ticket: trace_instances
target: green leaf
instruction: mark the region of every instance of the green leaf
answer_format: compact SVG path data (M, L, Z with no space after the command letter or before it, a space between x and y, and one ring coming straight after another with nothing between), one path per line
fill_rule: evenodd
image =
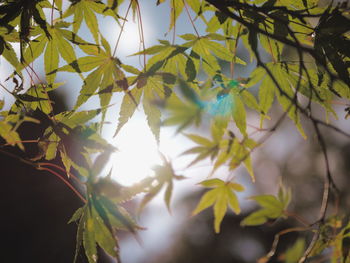
M192 49L195 52L203 59L203 63L202 66L205 72L209 75L214 75L221 69L216 58L212 55L211 50L211 46L207 43L211 41L204 38L200 38L194 42Z
M260 107L254 96L248 90L244 89L240 92L241 99L244 103L245 104L250 108L260 113Z
M202 110L200 106L196 104L186 101L182 101L174 96L172 99L167 102L166 107L169 112L170 112L169 117L165 119L162 123L164 126L168 126L177 125L177 133L181 131L192 124L199 125L202 115Z
M98 212L97 212L95 207L93 205L92 210L93 226L94 230L95 240L100 247L109 254L114 257L118 256L117 255L118 249L118 245L116 240L113 235L107 227L106 224Z
M225 184L222 180L215 178L216 179L211 179L200 182L200 183L202 186L211 188L221 186Z
M25 50L23 56L26 63L30 63L34 61L42 54L48 41L48 40L45 35L41 35L36 38L37 39L32 40L28 46ZM22 64L17 66L19 67L17 68L22 69L21 67L25 67Z
M185 97L187 99L191 102L200 105L201 103L199 97L195 91L188 85L188 83L181 79L179 79L179 87L182 93Z
M74 15L73 24L73 33L77 33L81 26L83 19L86 23L97 44L98 41L98 35L99 31L97 19L95 13L111 16L117 19L115 12L112 11L107 5L100 1L95 1L79 0L81 1L72 2L69 7L63 15L63 18L69 17Z
M239 202L236 195L232 193L229 189L227 189L228 201L231 208L236 214L239 214L240 212Z
M145 54L149 55L153 55L157 53L159 53L164 50L169 50L169 47L165 45L155 45L153 46L152 46L136 53L132 54L131 56L141 55ZM170 50L173 50L173 48L170 48Z
M106 150L102 152L96 157L96 158L93 164L91 169L91 173L95 176L99 175L103 170L108 162L112 153L112 151Z
M139 70L130 65L122 64L121 67L126 71L133 74L138 75L141 73Z
M78 73L91 71L93 69L99 66L103 63L104 59L103 57L97 56L88 56L84 57L81 57L78 59L64 66L57 69L57 71L77 72L79 72Z
M68 63L72 62L72 61L76 60L76 56L73 48L70 43L66 40L65 39L60 29L56 28L55 28L51 31L53 31L53 39L54 41L57 46L59 52L63 59Z
M227 201L229 201L228 192L226 191L220 190L222 191L219 191L216 197L216 201L213 210L214 208L214 218L215 216L214 223L214 228L216 233L219 233L220 231L220 226L223 219L226 213L227 209ZM240 212L238 209L238 213Z
M2 54L1 54L12 66L16 68L21 63L18 60L17 56L12 46L13 45L8 44L7 45L4 49Z
M63 112L55 116L57 120L58 120L71 128L75 128L77 126L85 124L89 121L91 120L99 114L100 114L102 110L100 109L94 109L96 110L91 110L75 112Z
M255 178L254 171L252 166L251 157L249 156L244 160L244 164L251 178L252 182L255 182Z
M0 121L0 136L5 139L5 141L9 144L13 146L16 145L22 150L24 150L24 147L22 143L18 133L13 129L11 125L3 121Z
M237 197L233 191L240 191L244 189L244 187L236 183L229 182L225 182L219 179L210 179L212 180L207 180L201 183L203 186L213 188L211 187L215 187L204 194L201 199L197 206L192 213L192 215L196 215L205 209L213 205L214 213L214 228L216 233L220 233L220 226L225 214L226 214L228 204L236 214L240 214L240 210L239 203Z
M306 244L304 239L303 238L299 238L293 245L292 247L288 248L286 252L285 253L285 263L297 263L303 255L305 248Z
M214 189L205 193L202 197L200 201L197 206L192 213L192 215L195 215L199 213L209 207L213 205L216 200L217 196L218 189Z
M86 24L93 36L96 43L98 43L98 32L99 34L98 22L95 13L88 7L87 7L85 3L84 14L84 16ZM89 1L85 1L83 2L89 3Z
M117 204L107 197L102 195L98 197L97 203L95 202L96 207L99 207L99 212L104 221L108 227L111 232L111 228L120 229L126 230L136 235L136 229L143 229L137 225L135 221L123 207ZM114 240L113 244L117 245L116 240ZM113 251L114 249L116 247L113 247Z
M196 35L192 34L184 34L179 36L181 37L181 38L188 41L190 40L194 40L198 38Z
M256 201L261 207L258 211L254 212L246 217L241 223L241 225L258 225L262 224L266 222L270 219L275 219L280 217L284 217L284 212L289 204L289 200L287 203L283 200L281 200L272 195L260 195L258 196L254 196L249 199L251 199Z
M196 143L201 146L194 147L182 153L183 154L197 154L197 156L188 166L188 167L193 165L198 162L210 156L211 158L212 159L216 157L218 153L221 136L217 136L216 132L217 131L213 130L213 135L214 141L209 140L203 137L197 135L191 134L186 135L187 137Z
M49 84L53 84L55 81L55 74L47 74L51 72L52 72L58 68L59 62L59 55L56 42L52 40L50 42L49 40L45 51L44 60L46 76L46 79Z
M137 109L137 105L139 104L142 92L142 90L140 89L135 88L130 91L131 95L130 97L127 93L124 95L123 99L119 113L118 125L116 131L114 135L115 136L118 134L121 129L128 121L133 115L136 109ZM136 105L135 102L131 99L133 98L134 98L136 102Z
M171 11L170 22L169 31L174 27L177 19L181 13L183 9L184 5L184 2L182 1L171 0L171 6L172 10Z
M208 139L204 137L198 135L192 134L185 134L186 138L187 137L194 142L200 145L206 146L207 147L211 147L213 146L213 142L212 142Z
M48 139L50 142L47 147L45 153L45 159L48 160L53 160L56 156L58 144L59 138L54 132L53 135L52 133Z
M197 72L195 64L193 61L193 59L189 58L188 58L186 62L185 71L187 77L187 81L190 82L194 80L196 78Z
M199 15L201 8L203 4L203 2L199 0L186 0L186 2L192 9L197 15Z
M205 44L215 56L223 60L231 62L233 59L233 54L224 46L215 41L211 41L208 39L204 38L203 40L205 43ZM235 62L244 65L246 65L246 63L242 60L236 56L235 58Z
M97 262L97 254L96 241L95 236L94 221L92 217L91 213L88 208L87 210L87 214L85 224L85 228L83 234L83 244L85 251L85 253L89 261L89 263L93 263Z
M291 190L290 188L286 188L281 182L278 192L278 200L282 203L284 208L288 207L288 206L291 201L291 194L292 196Z
M101 68L97 68L97 69L88 75L84 81L84 84L81 89L76 104L74 108L76 109L89 99L95 92L97 89L100 83L102 77L101 74Z
M273 67L275 68L274 72L278 81L280 84L280 86L285 93L286 95L282 94L279 92L277 92L277 98L282 107L285 111L289 108L288 115L294 122L300 133L303 137L305 140L306 136L304 131L301 125L299 113L297 108L295 107L293 99L294 97L295 91L292 89L291 84L293 84L288 81L289 74L286 72L280 67ZM286 97L287 94L289 98Z
M262 209L252 213L246 217L244 219L241 223L242 226L254 226L261 225L267 222L269 218L269 211L264 209Z
M151 88L145 88L144 91L143 105L144 111L145 112L148 124L152 132L156 139L157 143L159 143L160 130L161 114L160 110L159 110L153 102L157 99L154 94Z
M77 261L80 249L81 246L83 241L84 236L85 218L86 206L81 208L83 209L82 213L83 212L80 218L77 231L76 240L76 246L75 253L73 261L73 263L76 263Z
M65 148L64 148L59 151L60 152L61 160L64 166L67 173L67 175L70 171L73 164L73 162L69 156L68 155Z
M283 205L281 203L275 196L271 195L260 195L258 196L254 196L249 199L255 200L260 206L261 206L268 209L275 210L279 210L279 211L283 209Z
M170 204L171 200L171 198L173 190L173 183L171 180L166 188L166 189L165 193L164 198L165 203L169 212L171 212Z
M262 82L261 86L259 88L259 97L260 107L263 114L267 114L272 105L274 100L275 88L274 84L269 77L266 77Z
M245 190L244 186L240 184L231 182L225 184L229 185L227 186L229 187L233 190L239 192L241 192Z
M248 83L244 86L248 88L254 86L264 79L266 77L266 73L264 69L262 67L258 67L254 69L249 78Z
M153 167L154 173L155 171L154 179L151 185L147 191L147 193L142 200L138 210L139 214L144 208L160 191L164 187L166 187L165 191L164 200L167 207L170 213L170 203L173 190L173 180L181 180L186 178L182 176L176 175L173 169L172 165L170 161L166 160L165 156L162 155L163 163L162 165L157 165Z
M72 216L68 222L68 224L69 224L76 221L80 220L80 219L82 216L84 212L85 207L81 207L77 209Z
M245 136L246 134L246 111L243 103L239 96L235 95L234 98L233 112L232 113L235 123L239 129L241 133Z

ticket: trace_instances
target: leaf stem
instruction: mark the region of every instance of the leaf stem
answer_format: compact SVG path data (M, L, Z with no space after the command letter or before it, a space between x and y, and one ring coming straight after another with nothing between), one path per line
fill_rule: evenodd
M324 187L322 201L320 209L320 213L319 218L317 222L317 228L315 232L309 245L304 253L303 257L299 261L298 263L302 263L306 261L309 256L314 248L320 236L321 232L321 227L325 220L328 206L331 187L337 192L339 192L333 180L330 170L329 159L328 160L327 148L323 137L321 133L317 122L312 121L322 152L325 160L326 168L326 175L324 183Z
M12 143L6 143L2 145L0 145L0 147L2 147L16 144L21 143L38 143L39 140L38 139L36 140L24 140L16 141Z
M186 2L183 0L184 6L187 14L189 18L193 28L198 38L200 38L200 36L195 25L193 20L189 12Z
M293 227L295 228L291 228L285 229L279 232L275 235L274 240L272 244L272 246L269 252L263 257L263 261L262 259L261 262L268 262L270 258L274 256L276 252L280 237L283 235L293 232L307 231L311 228L309 227ZM260 262L260 260L258 261Z
M309 222L299 215L293 212L291 212L286 210L282 212L284 213L284 214L289 217L292 217L302 224L306 226L310 226L311 224Z
M138 17L138 24L139 30L140 42L142 46L143 51L147 48L145 48L145 43L144 32L142 19L140 7L139 2L136 0L137 9ZM143 52L144 54L143 53L144 62L143 60L144 66L144 72L146 72L146 54L147 53Z
M57 177L69 187L84 203L87 203L87 201L74 187L70 184L68 180L67 180L59 174L56 172L50 169L51 168L41 167L40 166L36 169L41 170L45 170L49 172Z
M53 16L54 10L55 0L52 0L51 16L51 26L53 26Z
M76 190L70 182L63 177L61 175L54 171L49 168L45 167L41 167L39 162L38 164L26 159L25 159L10 152L5 151L0 148L0 153L1 153L10 157L18 160L37 169L38 170L45 170L49 172L57 177L67 185L85 204L88 201L78 192L80 191Z
M173 30L172 41L172 45L176 44L175 43L176 33L176 22L175 15L176 13L175 8L172 9L173 13L174 20L173 23L174 23ZM175 0L172 0L173 4L174 7L175 4Z
M123 32L127 19L132 3L132 1L130 1L130 3L127 9L126 15L125 15L122 26L121 27L120 33L119 33L117 41L114 49L112 55L114 57L118 46L121 38L121 36Z
M73 174L69 172L65 169L58 165L52 163L44 162L39 162L41 163L36 163L40 166L48 166L55 167L55 168L60 170L66 173L67 173L68 177L70 177L74 179L74 180L80 184L84 185L84 184L78 177Z

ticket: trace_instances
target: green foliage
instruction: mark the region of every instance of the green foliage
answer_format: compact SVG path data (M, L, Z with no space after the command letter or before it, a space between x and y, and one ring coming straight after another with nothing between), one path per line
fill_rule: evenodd
M245 218L241 223L242 225L247 226L260 225L266 223L268 220L280 218L281 217L285 217L285 212L291 200L291 193L290 189L285 189L282 185L279 191L278 196L268 195L264 195L254 196L249 199L256 201L261 207L258 211L254 212Z
M350 260L347 246L350 236L350 227L349 223L344 223L344 219L337 217L330 217L320 229L320 237L317 241L311 252L312 257L321 253L326 249L330 248L332 250L330 258L331 262L348 262Z
M0 55L12 65L12 73L7 77L14 85L1 84L1 88L14 97L15 102L4 111L5 100L0 99L0 136L7 146L17 147L24 152L25 144L17 130L25 122L41 123L32 117L33 111L41 114L49 126L36 140L39 151L35 157L24 161L40 170L58 156L64 167L58 167L70 178L74 172L84 179L82 183L83 195L71 185L77 196L86 204L75 212L70 221L78 222L76 258L82 245L89 262L97 262L97 245L119 261L119 248L115 233L121 229L129 231L137 237L136 230L141 229L123 207L123 203L141 193L145 194L139 206L139 213L163 188L165 204L170 212L174 181L186 178L177 174L170 161L161 154L164 164L153 167L154 175L130 187L124 187L103 175L105 166L115 148L101 136L107 110L111 107L112 95L122 97L115 137L139 108L143 108L151 131L159 144L161 126L173 126L196 145L182 153L194 155L188 166L193 166L208 157L212 163L211 176L221 167L226 165L231 175L243 163L253 183L255 178L251 156L279 126L287 115L303 137L307 138L301 120L309 121L314 126L327 162L327 154L318 126L323 125L350 136L346 133L328 123L330 114L338 118L332 102L337 98L350 99L349 54L349 34L350 22L345 4L322 6L315 0L265 0L235 1L193 0L158 0L155 5L170 3L170 19L168 31L174 32L172 41L160 38L159 43L131 55L144 57L144 66L140 68L125 64L115 55L117 46L112 48L100 31L99 18L106 15L123 28L129 18L120 16L118 8L123 1L71 0L67 9L63 10L62 0L45 1L4 0L0 5ZM285 262L296 262L301 258L319 255L326 248L332 248L331 262L347 262L343 241L349 238L349 223L342 227L327 218L323 212L316 242L310 253L305 255L305 240L300 239L284 254ZM215 233L220 232L220 226L229 206L236 214L240 214L240 204L235 192L245 191L243 186L228 179L224 181L219 178L202 181L200 185L210 189L202 197L192 215L196 214L213 205ZM250 214L242 221L242 225L260 225L272 220L288 217L287 208L291 199L291 190L281 186L278 195L258 195L250 198L259 204L260 209ZM56 115L50 94L62 86L55 80L62 71L80 76L83 81L74 108ZM194 32L176 36L176 24L182 13L187 16ZM142 10L137 0L124 1L140 23ZM45 80L40 80L32 65L43 57ZM247 78L238 78L235 69L238 64L252 69ZM186 132L191 126L210 127L210 134L206 135ZM312 106L316 103L326 112L326 122L315 117ZM95 43L90 43L79 35L85 23ZM88 100L97 94L101 105L96 110L88 108ZM275 121L271 113L276 98L283 114ZM251 116L260 118L260 127L253 131L247 120ZM246 62L238 56L237 49L245 49L251 56ZM205 32L200 32L196 26L198 19L205 24ZM20 42L20 59L16 56L14 46ZM276 123L265 129L266 118ZM327 236L328 228L336 230L331 237ZM333 183L329 175L325 190ZM29 74L30 82L25 81L24 74ZM83 105L89 109L83 111L77 111ZM263 136L256 136L256 132L266 132ZM58 13L58 19L53 19L53 13ZM319 24L313 27L316 18ZM327 209L327 202L321 205ZM230 73L226 73L229 64ZM70 147L73 142L76 149Z
M118 258L119 250L118 241L115 236L115 230L120 229L128 230L134 234L136 229L141 229L134 221L126 211L126 210L112 202L106 197L98 195L91 199L90 199L84 207L78 209L73 215L69 222L79 221L77 237L76 252L77 255L81 245L83 245L89 262L97 262L97 245L98 245L113 257Z
M240 209L238 200L235 191L238 192L244 191L244 187L237 183L229 182L225 182L219 179L212 179L201 182L200 184L205 187L209 188L213 188L205 193L202 197L199 203L195 209L192 214L195 215L199 213L203 210L213 205L215 219L214 224L214 228L216 233L220 233L220 225L226 213L228 205L236 214L240 214Z
M294 244L292 247L288 248L288 249L285 253L285 262L288 263L297 263L302 256L304 252L305 248L305 240L301 238L299 238Z
M154 181L153 181L151 186L142 200L139 209L139 214L148 203L157 195L164 186L165 188L164 201L170 213L171 210L170 205L173 189L173 180L182 180L186 177L175 174L171 163L163 156L163 165L158 165L153 167L154 173L155 173L154 177Z

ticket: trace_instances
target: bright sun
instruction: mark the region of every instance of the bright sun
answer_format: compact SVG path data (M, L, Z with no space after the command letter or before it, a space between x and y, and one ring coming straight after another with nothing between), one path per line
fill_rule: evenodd
M118 150L111 159L113 167L112 177L123 185L129 186L152 174L152 166L158 164L162 163L161 159L158 153L157 144L154 137L146 123L145 119L136 118L134 119L130 119L117 136L116 143Z
M116 138L115 144L118 150L111 158L111 163L113 167L112 177L120 183L126 186L130 186L148 176L153 174L152 167L157 164L163 163L159 155L156 141L147 124L145 115L139 113L134 115L121 130ZM119 42L116 54L118 58L136 67L140 62L138 57L127 57L127 56L140 51L140 39L138 25L132 18L132 14L130 13ZM113 48L117 41L120 31L120 27L113 21L105 23L103 30L106 38ZM151 24L145 15L142 20L144 33L146 40L154 38ZM125 14L127 6L122 6L121 14Z

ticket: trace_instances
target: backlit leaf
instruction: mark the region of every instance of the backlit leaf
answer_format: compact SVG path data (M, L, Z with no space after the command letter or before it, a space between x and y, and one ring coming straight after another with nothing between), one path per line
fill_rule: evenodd
M240 209L238 200L236 195L234 191L243 191L244 187L236 183L229 182L225 182L219 179L210 179L212 180L207 180L200 183L202 186L213 188L205 193L202 197L196 208L193 210L192 215L196 215L208 207L213 206L214 214L214 228L216 233L220 233L220 226L223 219L226 213L228 205L236 214L240 214Z

